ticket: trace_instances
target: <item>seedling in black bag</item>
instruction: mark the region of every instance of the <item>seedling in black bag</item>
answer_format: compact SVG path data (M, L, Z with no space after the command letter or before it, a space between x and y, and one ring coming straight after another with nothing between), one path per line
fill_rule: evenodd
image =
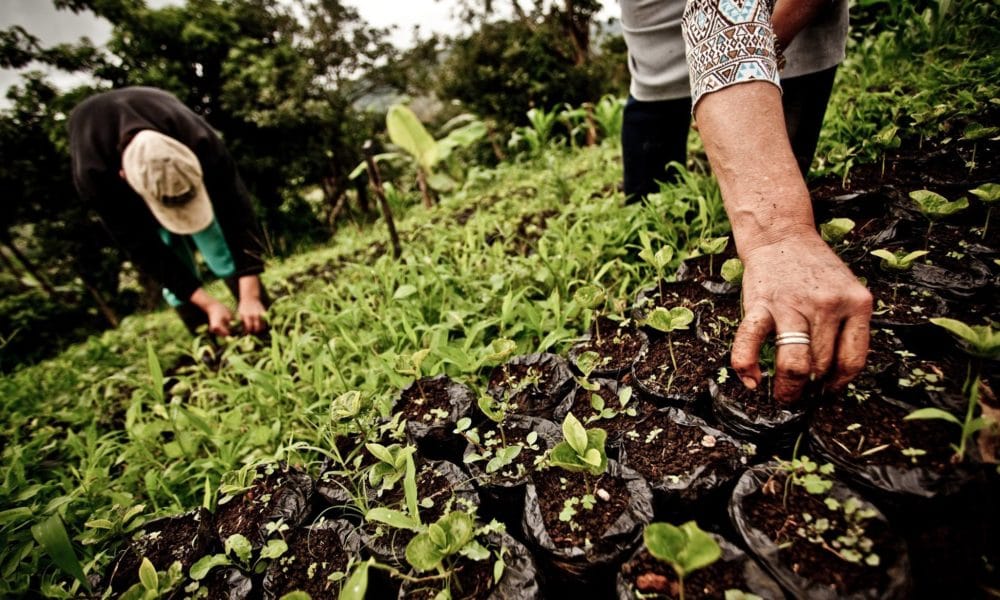
M598 428L587 430L572 413L568 413L562 425L564 440L553 448L549 457L549 465L573 472L581 472L594 478L606 473L608 462L605 446L607 435L606 431ZM577 513L576 505L588 511L596 505L597 499L591 492L589 478L585 477L587 492L584 496L567 498L559 518L565 522L572 522L572 518ZM601 495L602 490L598 490L596 494Z
M668 348L670 355L673 369L666 389L669 390L677 370L677 364L673 349L672 332L687 329L694 319L694 312L685 307L676 307L669 309L658 307L652 310L644 322L645 325L667 334L668 338Z
M669 564L678 576L678 595L681 600L685 599L684 579L693 572L716 562L722 555L721 547L709 534L701 530L694 521L689 521L679 527L666 523L651 523L645 528L643 536L646 548L652 556Z
M991 325L970 326L958 320L947 318L931 318L931 322L947 330L959 340L963 349L970 357L967 370L967 375L963 388L967 401L966 415L963 421L948 412L938 408L930 407L917 410L909 414L905 419L939 419L958 425L961 429L961 437L958 445L953 446L955 450L954 462L961 462L965 457L969 443L974 435L995 422L981 415L976 417L980 395L982 361L1000 359L1000 332L994 330Z

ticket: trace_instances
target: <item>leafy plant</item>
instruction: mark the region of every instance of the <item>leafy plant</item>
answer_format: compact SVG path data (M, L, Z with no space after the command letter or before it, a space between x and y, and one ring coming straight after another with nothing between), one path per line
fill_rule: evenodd
M265 571L270 561L281 557L288 549L287 543L283 539L275 538L268 540L255 559L251 542L244 536L240 534L233 534L224 541L224 553L204 556L193 564L189 571L190 578L195 581L202 581L215 567L234 565L247 573L260 574Z
M525 127L519 127L514 130L508 142L508 147L515 148L520 145L522 141L527 143L529 148L529 154L534 157L540 156L542 152L551 142L553 138L553 129L558 120L560 115L557 109L546 111L537 107L531 109L525 113L531 126Z
M662 307L656 307L644 320L643 324L668 335L668 347L673 369L670 380L672 382L673 376L677 370L677 365L673 347L672 332L680 330L686 330L694 319L694 312L685 307L676 307L669 309Z
M744 272L744 266L742 262L739 258L734 257L726 260L720 268L720 274L725 282L736 284L740 283L742 280Z
M835 244L842 240L849 232L853 230L856 225L854 221L848 218L833 218L819 226L822 239L828 243Z
M573 298L574 304L585 310L586 318L584 324L584 329L589 328L589 324L593 320L596 340L600 340L599 319L592 319L593 310L604 302L606 298L606 294L603 288L596 285L589 284L581 286L574 291Z
M909 270L916 259L929 254L926 250L913 251L908 253L903 250L893 252L884 249L871 250L871 254L881 259L881 265L884 269L896 271L904 271Z
M921 419L936 419L955 424L961 428L961 436L958 444L953 446L956 453L953 459L957 462L964 460L970 440L978 432L991 425L993 421L985 417L976 415L979 404L981 381L982 360L996 360L1000 355L1000 333L990 325L971 326L959 320L947 318L931 318L931 322L945 329L958 339L963 349L970 357L963 389L967 401L965 418L961 420L949 412L935 407L929 407L915 410L904 418L908 420Z
M184 578L180 561L175 561L165 572L158 572L150 561L144 557L138 570L139 582L121 594L119 600L155 600L166 596L182 582Z
M654 557L669 564L678 576L678 593L681 600L685 598L684 579L693 572L716 562L722 555L721 547L709 534L701 530L695 521L689 521L678 527L668 523L659 522L647 524L643 536L646 549Z
M983 227L981 233L981 237L985 239L992 209L992 204L1000 199L1000 184L994 183L987 183L969 191L970 193L978 197L983 202L989 204Z
M605 447L607 434L605 430L598 428L587 430L570 411L564 419L562 426L564 439L552 449L549 459L551 465L573 472L584 472L594 476L602 475L606 470L608 461Z
M932 227L936 220L953 214L968 207L968 200L964 197L954 201L950 201L946 198L938 193L927 190L917 190L909 193L909 197L916 203L921 213L927 218L929 223L926 236L929 239Z
M714 256L723 252L725 249L729 241L729 236L723 236L714 238L700 239L698 247L703 253L709 256L709 273L713 273L713 266Z
M639 235L642 248L639 253L639 257L654 268L657 275L658 289L661 299L664 295L662 284L665 277L665 273L666 269L670 264L674 256L674 248L668 245L664 245L655 251L652 248L652 237L647 231L640 231Z

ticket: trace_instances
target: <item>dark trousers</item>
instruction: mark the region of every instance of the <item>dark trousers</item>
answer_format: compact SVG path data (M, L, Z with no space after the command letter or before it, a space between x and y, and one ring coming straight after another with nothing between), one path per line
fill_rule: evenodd
M208 324L208 318L203 310L191 302L186 303L175 308L178 315L186 327L192 335L197 335L199 327L204 326ZM224 280L233 297L239 301L239 276L234 276L224 279ZM271 301L261 281L260 287L261 295L261 301L265 308L269 308Z
M630 96L625 106L622 136L625 196L631 201L659 191L659 182L670 183L677 180L676 172L666 167L671 162L686 163L688 134L691 117L691 98L649 102L640 101ZM805 177L814 155L837 69L837 66L812 74L782 80L782 100L787 132L800 169Z

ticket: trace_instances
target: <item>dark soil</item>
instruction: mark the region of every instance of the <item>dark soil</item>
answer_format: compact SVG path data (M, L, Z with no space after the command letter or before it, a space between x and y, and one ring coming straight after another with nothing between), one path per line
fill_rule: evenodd
M731 470L731 465L740 459L740 449L729 440L708 434L699 427L677 423L666 413L657 412L651 415L636 426L632 433L625 436L623 443L626 465L637 471L652 483L673 475L685 477L700 467L704 467L704 476L712 474L721 469ZM735 474L731 472L719 475L729 479ZM652 433L658 429L659 433Z
M735 374L731 368L727 367L728 378L725 383L720 385L720 393L725 395L731 401L728 403L742 410L752 421L778 421L787 420L791 416L783 414L787 411L796 412L797 406L782 404L773 399L770 390L770 378L765 374L757 388L753 390L746 388Z
M495 399L513 404L517 413L533 416L551 417L552 411L568 392L572 384L572 375L564 358L554 355L543 354L524 356L494 368L489 376L488 391Z
M725 261L737 255L735 245L731 236L721 254L711 255L705 254L685 259L679 269L678 278L686 280L691 279L698 281L711 281L722 282L723 280L720 275L720 269Z
M685 335L674 332L670 338L663 338L651 342L645 354L640 357L633 368L635 382L647 393L663 398L670 396L684 397L693 400L700 396L706 396L708 392L707 382L716 376L720 368L725 365L725 353L723 349L708 344L691 335ZM673 355L677 362L677 370L674 372L669 343L672 337L674 351Z
M420 501L430 500L433 504L428 507L420 505L419 512L421 522L425 524L434 523L453 508L463 510L469 510L475 507L468 505L478 503L470 484L465 481L457 481L445 471L435 467L434 463L425 463L418 468L416 479L417 496ZM364 530L370 537L371 545L402 560L405 547L416 534L412 531L392 528L374 523L365 523ZM377 500L377 505L397 509L403 509L405 502L405 494L402 480L395 487L387 491ZM382 536L376 538L375 533L380 528L384 532Z
M679 598L678 578L672 567L649 554L644 547L637 555L623 565L621 571L633 591L645 594L642 598ZM688 575L684 583L685 599L719 599L724 597L727 590L747 590L747 585L743 575L744 567L742 561L726 561L720 560Z
M700 305L697 314L697 335L703 339L707 339L727 351L734 339L736 330L742 318L742 313L739 295L716 295L713 299Z
M597 318L591 330L590 337L574 345L569 352L570 359L575 363L575 358L585 352L596 352L601 358L594 372L605 373L619 372L629 369L646 342L646 335L631 325L625 325L602 316Z
M697 306L706 301L712 300L715 295L699 283L693 280L683 281L661 281L654 285L643 289L638 293L635 304L632 310L633 317L640 322L656 307L663 307L668 309L676 307L686 307L695 312ZM663 335L664 334L650 330L650 336Z
M147 558L157 570L164 571L175 561L180 561L185 573L197 560L210 551L212 544L212 515L204 510L197 510L184 515L160 519L146 524L139 532L138 536L130 542L113 566L109 578L110 588L119 593L139 582L138 571L143 558Z
M407 420L421 421L431 425L439 424L446 421L451 411L450 397L448 391L449 381L445 379L427 380L421 381L410 386L402 393L400 398L401 404L400 409Z
M539 433L534 445L537 449L531 448L526 441L527 436L535 430L510 424L505 425L502 436L499 428L494 422L490 422L479 428L480 442L494 450L507 446L522 444L522 450L509 465L493 473L486 473L485 469L489 459L470 464L469 467L481 485L492 487L510 487L524 484L530 475L536 468L535 463L537 458L548 450L552 440Z
M882 323L893 325L918 325L927 323L929 318L944 316L946 312L945 304L936 293L928 289L895 282L882 275L867 279L867 287L874 297L873 312L873 322L877 324Z
M612 526L627 507L631 497L625 482L620 479L608 476L593 477L585 474L568 472L562 469L552 468L533 475L545 526L556 547L583 547L588 541L596 544L604 532ZM589 493L597 496L597 491L602 489L608 492L610 499L606 501L598 500L593 509L587 510L578 504L577 511L571 522L562 521L558 518L564 507L565 501L570 498L580 498Z
M569 406L561 405L556 412L556 419L559 423L570 412L589 428L598 427L608 432L608 444L614 444L626 432L634 429L638 421L655 411L655 405L633 393L624 410L633 410L635 415L630 415L621 409L618 391L624 387L611 380L593 380L601 386L594 392L578 386L572 394L572 402ZM594 409L592 399L595 394L604 400L605 408L616 411L615 416L602 418L601 412Z
M311 481L307 481L308 476L290 469L286 470L269 465L258 470L258 475L250 489L219 505L215 514L216 531L220 540L224 541L233 534L243 534L255 548L262 545L265 541L263 529L267 522L283 517L288 525L297 525L305 515L312 485Z
M778 559L793 572L808 580L834 588L839 595L845 596L866 589L887 589L888 578L884 567L850 563L839 558L831 551L796 535L796 529L804 525L803 513L808 513L815 519L826 518L842 524L842 515L831 511L823 502L825 495L811 495L798 485L788 485L787 501L783 504L785 476L776 473L769 484L745 498L745 507L752 526L762 531L778 546L790 544L778 550ZM886 548L892 548L893 539L885 524L873 518L865 522L865 534L874 542L873 551L880 556L881 565L893 564L896 557L883 554ZM828 532L827 539L832 539Z
M307 592L311 598L333 598L339 591L341 586L340 582L332 582L327 577L336 572L345 572L350 557L343 547L339 534L335 529L313 528L301 528L293 531L286 539L289 550L268 569L267 589L278 599L288 592L297 590Z
M493 569L495 560L492 555L488 560L475 561L461 557L453 568L455 574L452 579L450 591L452 600L485 600L495 587L493 579ZM407 600L433 600L437 593L443 588L430 585L423 587L415 586L407 590L406 596Z
M957 428L943 421L919 420L903 421L904 417L911 412L906 408L877 399L861 402L845 399L823 402L815 411L812 429L828 440L827 448L838 448L843 451L842 460L861 464L906 466L910 465L937 470L951 469L950 459L953 453L949 445L958 438ZM902 454L905 449L923 449L927 454L912 459Z

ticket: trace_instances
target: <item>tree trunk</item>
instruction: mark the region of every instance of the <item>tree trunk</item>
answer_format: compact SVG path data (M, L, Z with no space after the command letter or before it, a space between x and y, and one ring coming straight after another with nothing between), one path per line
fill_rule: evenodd
M0 262L2 262L7 271L8 271L17 279L19 284L24 285L21 279L23 275L14 262L9 258L5 252L0 251Z
M363 148L367 164L369 176L374 188L388 228L393 249L393 254L394 258L399 259L401 255L401 247L399 238L394 223L390 207L385 197L377 165L373 155L373 148L374 144L371 140L367 140L364 144Z
M433 206L433 202L430 190L428 186L425 173L422 168L418 167L417 172L418 183L423 199L424 206L427 208L431 208Z
M85 287L92 297L105 320L114 328L118 327L120 323L120 318L110 305L106 301L102 293L84 277L81 274L80 278Z
M31 261L24 255L19 250L10 238L8 231L3 231L0 240L0 245L8 249L20 263L22 267L31 277L35 279L48 294L51 298L55 299L57 294L51 284L41 274Z
M589 15L585 18L578 16L574 0L566 0L565 5L565 24L574 49L574 60L575 66L580 66L585 65L589 60L590 30L590 22Z
M595 146L597 142L597 129L594 117L594 107L593 103L587 102L583 104L584 106L587 125L586 146Z

